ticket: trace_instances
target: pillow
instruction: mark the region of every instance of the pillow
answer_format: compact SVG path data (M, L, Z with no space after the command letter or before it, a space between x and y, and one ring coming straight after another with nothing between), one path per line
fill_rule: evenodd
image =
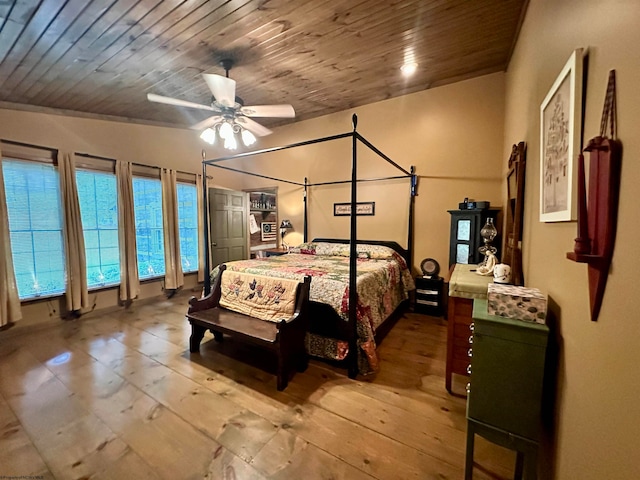
M301 246L291 248L289 253L296 253L327 256L342 256L346 257L350 256L350 245L342 243L320 242L309 242L299 245ZM380 245L360 244L356 244L357 258L388 259L395 258L399 254L389 247Z

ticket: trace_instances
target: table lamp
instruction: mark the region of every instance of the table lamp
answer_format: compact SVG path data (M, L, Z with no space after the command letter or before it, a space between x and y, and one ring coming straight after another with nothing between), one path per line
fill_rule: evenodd
M279 229L280 227L280 231L282 247L285 251L289 249L288 243L287 245L284 241L284 237L288 229L293 229L293 227L289 219L284 219L281 223Z

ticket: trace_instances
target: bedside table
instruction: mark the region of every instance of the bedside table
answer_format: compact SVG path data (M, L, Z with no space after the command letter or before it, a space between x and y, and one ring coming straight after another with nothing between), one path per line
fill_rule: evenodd
M267 249L263 250L264 253L266 257L274 256L278 256L288 254L288 250L283 249L279 248L273 248L271 249Z
M414 312L434 316L443 316L443 290L444 280L440 277L429 277L417 276L415 279L416 289L414 307Z

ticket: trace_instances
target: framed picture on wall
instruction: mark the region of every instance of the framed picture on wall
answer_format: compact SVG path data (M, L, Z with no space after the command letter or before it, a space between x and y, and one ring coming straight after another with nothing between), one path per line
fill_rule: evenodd
M276 240L277 236L277 222L261 222L261 240L263 241Z
M371 216L375 215L375 202L356 202L356 215L366 215ZM351 203L334 203L334 216L350 216L351 212Z
M583 66L583 49L576 49L572 54L548 92L540 107L540 222L554 222L576 220L576 202L573 197L576 184L575 167L580 150Z

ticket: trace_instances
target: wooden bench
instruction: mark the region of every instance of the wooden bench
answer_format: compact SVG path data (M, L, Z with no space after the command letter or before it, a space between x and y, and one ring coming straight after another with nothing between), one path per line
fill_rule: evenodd
M292 315L279 321L265 320L234 311L230 308L220 305L222 293L223 274L227 265L222 265L209 295L200 299L194 297L190 298L187 316L192 328L190 340L190 352L199 352L200 344L207 329L211 331L216 341L222 341L224 333L232 336L239 341L265 348L276 353L278 362L277 373L277 389L282 390L286 388L293 367L302 372L308 366L308 356L304 342L309 325L308 304L311 277L306 276L303 282L297 284L295 296L295 309Z

